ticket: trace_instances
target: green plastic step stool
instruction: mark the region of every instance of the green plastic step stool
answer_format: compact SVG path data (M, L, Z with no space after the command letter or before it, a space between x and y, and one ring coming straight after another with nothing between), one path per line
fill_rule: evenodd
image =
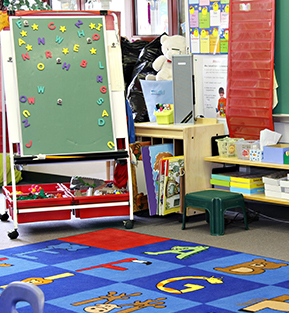
M210 231L211 235L216 236L224 235L225 225L224 217L225 211L229 209L233 209L238 207L241 208L244 216L245 230L249 229L248 227L247 218L243 195L239 193L232 192L220 190L202 190L204 191L192 192L186 194L184 199L183 214L183 224L182 229L185 229L186 217L186 211L187 207L197 208L206 210L206 219L210 225Z

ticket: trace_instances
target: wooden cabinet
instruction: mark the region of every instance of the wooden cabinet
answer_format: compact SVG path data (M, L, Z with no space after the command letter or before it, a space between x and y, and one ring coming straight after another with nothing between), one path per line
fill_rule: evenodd
M211 163L226 164L233 164L252 167L252 166L255 167L270 168L278 170L288 170L289 173L289 165L287 164L266 163L264 162L255 162L247 160L238 159L237 157L227 158L216 156L212 156L210 157L205 157L204 160ZM250 195L244 194L244 198L250 200L260 201L272 203L275 203L283 205L289 205L289 200L280 198L268 197L264 195L266 194L254 194Z
M135 123L135 130L136 140L141 141L151 141L152 145L167 143L174 143L174 155L185 155L185 191L186 193L205 189L210 187L210 178L212 166L204 161L205 156L211 155L211 137L225 134L224 133L224 125L217 122L217 119L198 118L195 124L181 124L159 125L155 122L143 123Z

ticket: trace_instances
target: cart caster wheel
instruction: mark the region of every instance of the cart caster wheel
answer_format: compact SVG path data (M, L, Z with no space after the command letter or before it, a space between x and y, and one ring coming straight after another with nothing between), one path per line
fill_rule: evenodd
M132 229L134 225L134 222L131 220L126 220L128 221L124 221L124 225L126 229Z
M11 239L16 239L17 238L19 234L17 230L13 230L15 231L8 232L8 237Z
M4 214L0 214L0 220L3 221L7 221L9 217L8 213L6 211Z

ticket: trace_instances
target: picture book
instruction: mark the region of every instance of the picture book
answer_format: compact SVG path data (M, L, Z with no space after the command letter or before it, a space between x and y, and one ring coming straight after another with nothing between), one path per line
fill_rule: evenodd
M150 215L156 215L157 213L158 207L159 173L160 160L166 157L171 157L174 155L173 148L173 143L164 144L147 146L141 148L144 170L146 187L147 187L148 202L149 206L149 211Z
M165 170L164 190L162 215L165 215L176 212L179 212L181 208L181 193L182 195L181 188L183 188L181 181L181 175L183 175L184 163L184 156L177 156L173 157L164 158L166 166L165 165L166 172Z
M142 142L136 141L138 142L132 143L129 145L133 154L134 154L137 160L142 160L141 147L146 146L150 146L151 144L151 142L149 141Z
M165 159L161 159L160 161L159 174L159 181L158 200L158 215L163 215L163 208L164 190L164 186L165 178L167 170L167 162Z

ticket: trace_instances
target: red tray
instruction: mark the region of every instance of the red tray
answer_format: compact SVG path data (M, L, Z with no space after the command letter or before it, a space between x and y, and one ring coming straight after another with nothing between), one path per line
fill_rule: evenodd
M90 218L108 216L124 216L130 214L130 206L125 203L129 201L129 192L122 194L114 194L91 196L86 196L80 197L74 196L75 190L69 190L70 183L65 183L60 185L65 189L67 193L73 197L73 203L75 204L75 208L73 212L76 218ZM84 204L103 204L103 206L99 205L98 207L92 208L87 208L77 209L77 205L82 205ZM104 204L115 203L117 202L124 202L124 204L108 206ZM81 190L82 193L86 192L86 190ZM106 181L106 183L110 183L110 181Z
M42 184L38 186L41 186L45 193L57 195L55 194L60 194L63 196L60 198L39 199L23 200L17 200L17 208L45 207L50 206L54 206L71 205L73 198L66 193L61 184L51 183L53 184ZM13 203L12 186L2 186L3 192L6 199L6 203L13 207ZM20 185L16 187L16 191L20 191L23 193L15 196L18 198L29 194L29 189L32 185Z
M114 194L90 196L86 196L78 197L73 194L75 194L75 190L70 190L69 187L70 183L62 183L61 185L67 194L73 197L73 203L76 204L81 204L102 203L113 202L128 201L129 199L129 194L128 192L121 194ZM86 192L86 190L81 190L82 194ZM106 183L111 183L111 181L106 181Z

